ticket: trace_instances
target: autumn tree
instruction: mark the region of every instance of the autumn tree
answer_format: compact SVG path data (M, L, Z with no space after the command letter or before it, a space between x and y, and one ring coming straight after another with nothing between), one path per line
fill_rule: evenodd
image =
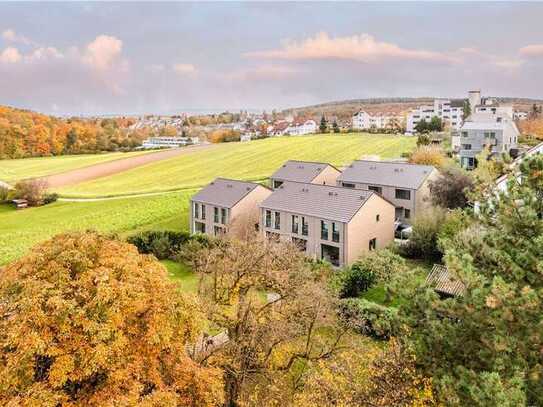
M36 206L41 204L47 192L48 185L46 180L37 178L39 179L34 179L22 180L17 182L14 188L15 192L14 193L15 197L19 199L23 199L27 200L30 206Z
M470 176L463 170L457 167L449 166L441 171L440 175L435 179L429 182L430 195L433 206L434 205L449 209L464 208L468 205L469 200L468 196L474 187L474 182Z
M481 207L479 214L470 218L461 230L444 241L445 261L451 275L463 282L466 288L463 295L443 300L415 279L405 278L396 285L402 304L400 312L409 334L405 338L416 354L418 364L426 375L432 376L440 398L450 405L498 406L543 405L543 383L541 379L543 336L541 317L543 310L543 157L535 157L522 162L518 175L510 176L506 192L495 192L480 199Z
M202 319L194 300L182 295L174 284L168 281L165 269L153 257L139 254L134 246L91 233L60 235L35 247L26 257L5 267L0 276L0 404L8 406L121 406L212 406L222 404L222 388L220 372L212 368L205 368L187 356L186 346L196 340L202 328Z
M437 168L443 167L446 161L446 159L440 147L436 146L427 145L423 145L416 148L411 154L409 160L410 163L424 165L431 165Z
M188 247L186 251L188 260L200 277L199 294L205 299L204 308L211 324L229 339L221 346L217 346L201 359L204 363L224 369L226 406L238 406L249 400L261 389L266 392L287 382L292 386L298 381L308 361L316 361L329 357L338 349L343 330L336 328L333 296L329 293L322 270L315 271L294 245L267 241L259 237L246 241L231 239L223 239L213 246L198 250ZM320 333L324 327L328 327L326 336ZM282 400L283 405L288 404L288 400ZM285 392L282 397L289 397Z

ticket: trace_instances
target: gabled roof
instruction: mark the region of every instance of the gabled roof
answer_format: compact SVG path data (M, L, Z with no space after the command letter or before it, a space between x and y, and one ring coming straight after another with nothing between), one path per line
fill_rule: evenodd
M314 179L329 166L339 171L334 167L327 163L290 160L286 162L277 170L271 175L271 179L277 179L285 181L289 181L309 183Z
M338 181L379 185L383 185L409 189L418 189L435 168L431 166L388 161L357 160L347 167L338 178Z
M350 189L326 185L291 182L286 182L278 188L267 198L262 202L261 207L268 209L315 217L323 219L348 223L353 217L374 193L370 191Z
M234 206L253 190L259 187L267 188L260 184L250 182L221 178L217 178L192 197L192 200L207 204L230 208Z
M460 296L464 295L465 290L465 286L463 282L462 282L452 274L449 272L447 267L442 265L434 264L431 273L427 276L426 280L426 284L432 286L437 293L444 294L450 296Z

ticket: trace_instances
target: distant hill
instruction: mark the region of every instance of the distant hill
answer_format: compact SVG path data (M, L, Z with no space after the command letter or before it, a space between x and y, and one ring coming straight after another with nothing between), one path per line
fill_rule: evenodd
M434 97L421 97L417 98L403 97L397 97L395 98L376 98L356 99L336 101L301 107L286 109L281 113L288 115L299 115L311 117L317 120L323 113L328 117L336 117L340 121L348 121L354 113L360 109L364 110L370 113L403 114L420 105L433 103ZM510 97L500 97L488 96L495 99L500 103L513 104L515 109L519 110L528 111L534 103L538 105L543 104L543 99L520 98Z

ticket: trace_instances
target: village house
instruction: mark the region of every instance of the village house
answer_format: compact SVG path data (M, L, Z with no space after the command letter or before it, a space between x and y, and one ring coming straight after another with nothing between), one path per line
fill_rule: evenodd
M356 130L384 129L399 127L402 121L402 117L393 115L386 115L380 114L372 115L362 110L361 110L352 115L352 128Z
M283 184L283 183L288 181L329 185L336 185L337 178L341 173L337 168L327 163L301 161L289 160L282 165L270 178L270 185L274 190Z
M285 130L285 134L293 136L301 135L312 134L316 133L317 129L317 124L313 119L296 118Z
M349 189L333 186L293 182L285 182L260 204L261 216L260 230L268 238L294 242L309 257L326 260L337 267L352 263L366 252L385 247L394 240L394 205L372 191Z
M438 176L438 172L433 166L412 164L399 162L357 160L348 166L337 179L337 185L342 187L375 192L395 205L395 217L397 221L409 224L417 212L429 206L429 181L434 179Z
M190 229L191 233L202 233L216 236L226 233L231 222L239 216L244 216L253 213L258 217L258 205L271 194L271 190L263 185L255 183L221 178L217 178L193 196L191 200L190 221Z

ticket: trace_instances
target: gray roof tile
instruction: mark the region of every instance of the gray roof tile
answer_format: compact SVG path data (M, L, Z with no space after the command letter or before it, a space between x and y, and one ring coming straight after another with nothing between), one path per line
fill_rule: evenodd
M228 208L232 207L253 190L259 186L265 188L265 187L260 184L250 182L221 178L217 178L192 197L192 200L204 203L211 205L215 205Z
M391 186L410 189L418 189L434 169L434 166L411 164L407 163L363 160L357 160L347 167L338 178L338 181Z
M279 179L285 181L289 181L309 183L323 171L329 164L325 163L301 161L289 160L282 165L271 177L273 179Z
M269 197L262 202L261 207L273 210L295 213L340 222L349 222L351 218L355 215L373 193L372 191L358 190L315 184L292 182L285 182L281 187L277 188Z

